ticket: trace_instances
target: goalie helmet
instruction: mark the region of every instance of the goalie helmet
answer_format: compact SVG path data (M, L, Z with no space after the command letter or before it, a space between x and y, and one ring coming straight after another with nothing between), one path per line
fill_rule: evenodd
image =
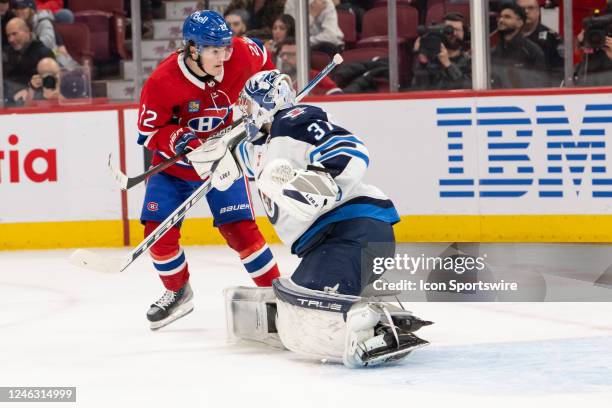
M262 71L252 76L246 83L239 97L239 106L245 121L247 134L250 141L254 140L263 125L272 121L275 113L280 110L293 106L295 103L295 92L293 88L291 78L287 75L283 74L278 70L273 70L269 71Z

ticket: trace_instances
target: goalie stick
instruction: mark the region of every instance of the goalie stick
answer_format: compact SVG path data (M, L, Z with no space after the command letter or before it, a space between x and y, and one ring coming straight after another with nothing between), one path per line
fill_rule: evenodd
M184 217L188 210L192 208L202 197L206 195L211 188L211 175L203 180L202 185L195 190L188 199L184 202L150 234L136 247L123 258L110 258L92 251L83 249L77 249L70 257L70 261L75 265L103 272L122 272L128 267L143 253L158 241L164 234L168 230ZM331 62L314 78L310 81L307 85L296 97L296 103L300 101L326 76L338 65L342 63L342 57L337 53ZM243 126L239 126L243 129L238 133L238 127L234 127L230 132L223 136L227 141L228 149L232 149L242 140L247 136ZM213 169L217 166L213 165Z
M189 152L183 152L163 161L157 165L149 169L143 173L133 177L129 177L112 164L112 155L109 154L108 165L113 177L119 185L122 190L127 190L139 184L149 177L162 171L168 168L184 158ZM240 118L229 127L222 130L212 135L207 139L212 139L220 137L226 140L229 147L232 147L244 138L245 128L243 124L243 118ZM342 63L342 57L337 53L331 62L297 95L296 101L300 100L311 91L322 78L326 76L338 65Z

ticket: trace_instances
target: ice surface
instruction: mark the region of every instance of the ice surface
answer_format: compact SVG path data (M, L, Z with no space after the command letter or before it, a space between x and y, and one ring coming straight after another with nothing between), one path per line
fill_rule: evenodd
M306 360L289 352L256 345L228 345L225 340L225 323L222 290L227 286L252 284L232 251L224 247L187 247L187 251L196 311L156 333L149 330L145 315L148 306L162 294L162 287L147 258L139 260L123 273L110 275L80 269L68 263L69 250L0 252L0 386L77 386L77 403L64 406L93 407L307 407L348 407L475 406L549 407L576 406L612 406L612 304L608 303L415 303L406 305L418 315L437 323L418 332L433 344L415 352L405 362L391 366L358 370ZM283 246L272 246L285 275L298 263ZM100 250L104 254L120 257L122 250ZM37 406L41 404L19 403L18 407Z

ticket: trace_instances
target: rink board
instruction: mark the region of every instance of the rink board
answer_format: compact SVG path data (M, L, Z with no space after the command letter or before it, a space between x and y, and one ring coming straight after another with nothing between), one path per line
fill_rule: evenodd
M365 101L363 95L313 100L314 104L324 107L336 121L364 140L370 151L371 159L366 181L378 186L391 197L403 219L395 228L399 241L576 242L612 242L612 173L610 169L612 153L612 107L609 88L592 90L555 90L487 93L465 92L371 95ZM63 108L50 112L20 110L0 115L0 249L133 245L142 238L142 228L138 221L144 195L142 184L123 194L113 183L106 168L107 154L112 153L115 164L131 175L143 172L143 151L135 142L137 113L135 105L110 105L99 107ZM184 244L223 244L223 239L214 228L206 205L203 201L190 214L191 221L184 224ZM253 204L264 233L271 242L278 241L258 201Z

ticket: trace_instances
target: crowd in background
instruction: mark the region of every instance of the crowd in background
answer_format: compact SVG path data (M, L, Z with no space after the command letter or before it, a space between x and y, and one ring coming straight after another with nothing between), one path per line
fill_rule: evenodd
M0 12L2 23L3 66L5 105L18 105L34 100L61 98L60 72L79 70L82 66L67 50L57 29L57 24L71 24L75 19L68 0L0 0ZM542 23L543 2L538 0L490 1L490 33L491 88L561 87L564 77L564 46L562 36ZM441 3L441 0L397 0L398 7L411 7L418 11L418 35L401 40L399 63L401 90L431 90L468 89L472 87L469 15L456 11L447 12L436 21L426 21L425 16L432 3ZM296 78L296 40L295 23L297 0L231 0L225 10L224 16L236 35L245 35L263 43L279 69ZM386 7L386 2L379 0L308 0L309 42L311 54L311 78L336 53L345 53L360 47L360 43L348 39L339 22L338 13L349 13L354 16L357 39L366 31L364 15L376 7ZM612 2L607 7L585 20L583 30L576 39L576 60L574 80L577 85L612 85ZM338 69L316 89L315 94L374 92L388 89L389 62L387 54L358 58L353 58ZM140 0L143 38L153 38L153 19L161 17L162 0ZM84 93L76 81L78 74L70 83L66 80L66 90L78 96ZM130 0L123 1L126 18L130 16ZM468 0L446 0L446 3L467 4ZM543 7L556 7L555 1L547 0ZM388 44L384 41L377 43L385 49ZM198 7L203 8L205 1L198 1Z

